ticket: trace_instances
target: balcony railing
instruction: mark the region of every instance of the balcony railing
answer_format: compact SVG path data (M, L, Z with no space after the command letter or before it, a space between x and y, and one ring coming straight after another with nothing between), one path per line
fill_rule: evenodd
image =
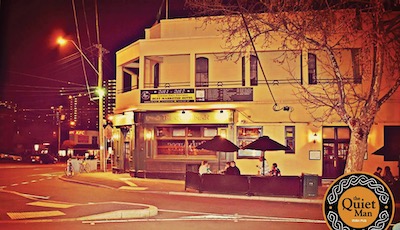
M194 88L217 88L222 87L220 88L231 87L246 87L263 86L268 84L274 86L293 84L302 84L302 79L281 79L277 80L277 79L265 81L264 79L258 79L257 83L245 86L243 81L240 80L236 81L215 81L203 82L195 84ZM154 82L144 83L144 89L158 89L181 88L187 88L191 87L190 82L161 82L155 85ZM135 90L139 89L139 85L135 85L130 87L122 89L117 91L118 94ZM333 79L322 79L317 81L319 83L333 83Z

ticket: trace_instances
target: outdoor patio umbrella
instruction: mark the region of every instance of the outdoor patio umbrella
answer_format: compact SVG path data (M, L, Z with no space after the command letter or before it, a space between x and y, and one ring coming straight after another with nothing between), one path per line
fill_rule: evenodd
M212 151L216 151L218 155L218 171L220 168L220 159L219 152L235 152L239 150L239 147L237 146L233 143L225 138L222 137L218 135L216 135L210 140L204 142L196 147L196 149L204 149Z
M241 149L246 149L259 150L263 152L268 151L288 150L290 150L290 147L285 146L281 144L276 141L271 139L267 136L263 136L245 146ZM265 162L263 159L263 169L265 166Z

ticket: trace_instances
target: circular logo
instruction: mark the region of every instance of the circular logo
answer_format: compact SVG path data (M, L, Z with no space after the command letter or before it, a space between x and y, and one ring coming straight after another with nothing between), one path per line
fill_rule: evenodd
M379 178L374 175L365 173L356 172L341 176L332 183L325 194L323 208L324 218L330 229L335 230L347 230L366 229L383 230L388 229L394 216L395 204L391 191L385 183Z
M141 97L143 100L147 100L150 99L150 92L146 91L143 91Z

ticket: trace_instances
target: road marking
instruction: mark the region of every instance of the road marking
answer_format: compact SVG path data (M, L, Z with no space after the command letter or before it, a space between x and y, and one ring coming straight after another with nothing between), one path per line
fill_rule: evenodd
M8 186L0 186L0 189L3 189L7 187Z
M9 186L17 186L19 184L12 184Z
M146 187L140 187L126 186L122 186L117 189L124 190L132 190L139 191L143 191L149 189Z
M117 189L126 190L132 190L141 191L149 189L146 187L140 187L131 181L130 180L129 182L130 178L121 178L119 179L128 185L129 186L122 186Z
M121 178L119 179L130 186L135 187L137 187L137 185L131 181L128 180L131 178Z
M24 185L28 184L30 183L25 181L20 184Z
M30 194L22 193L14 191L8 190L0 190L2 192L9 193L17 195L30 199L38 199L47 200L51 197L47 196L42 196Z
M66 214L60 211L41 211L37 212L11 212L6 214L12 219L24 219L39 218L48 217L61 216L66 215Z
M62 209L68 208L76 206L72 204L67 204L59 203L48 201L49 202L37 201L39 202L35 202L27 203L27 205L38 206L43 207L60 208L64 208Z
M31 180L31 183L36 183L38 181L36 180Z

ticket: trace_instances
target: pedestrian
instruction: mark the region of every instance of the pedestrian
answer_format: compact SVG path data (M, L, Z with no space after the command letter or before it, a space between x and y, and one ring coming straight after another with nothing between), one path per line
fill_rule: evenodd
M225 173L225 175L240 175L240 171L238 167L236 165L235 161L231 161L230 163L230 167L228 167Z
M211 172L210 166L208 162L209 161L202 161L202 162L199 168L199 174L201 175L206 174L210 174Z
M377 167L376 172L375 170L374 175L382 179L382 174L381 176L382 170L382 168L381 167Z
M272 169L270 171L270 175L273 176L281 176L281 172L277 165L277 163L273 163L272 165Z
M259 161L260 161L259 165L256 165L256 166L259 170L259 175L268 175L269 169L269 165L267 161L264 156L260 156L262 157L259 157Z

